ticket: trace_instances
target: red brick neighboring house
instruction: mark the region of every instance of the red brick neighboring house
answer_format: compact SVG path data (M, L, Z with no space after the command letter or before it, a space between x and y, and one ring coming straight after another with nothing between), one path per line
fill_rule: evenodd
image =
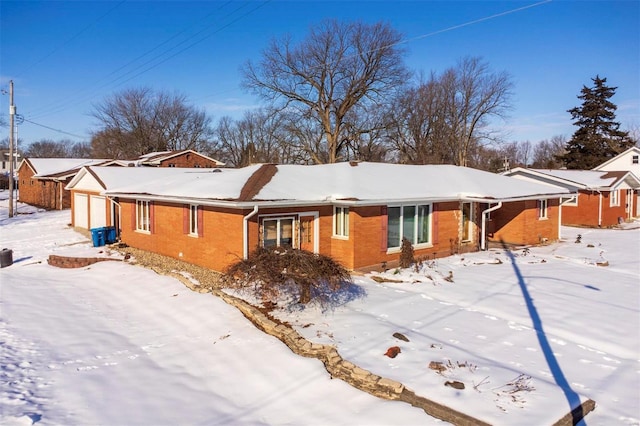
M130 162L137 166L158 167L200 168L212 168L224 166L224 163L214 159L192 150L183 150L179 151L173 151L155 152L143 155L137 159Z
M144 155L134 160L83 159L63 158L27 158L21 164L18 170L18 176L20 188L19 195L19 201L47 209L65 209L71 207L72 199L70 194L65 188L83 166L115 166L201 168L208 168L219 167L225 164L192 150L177 151L157 152Z
M71 206L70 195L64 188L83 166L112 164L112 161L103 159L46 158L26 158L21 163L18 169L19 195L19 201L24 203L51 210L62 210Z
M259 246L289 246L331 256L350 269L372 268L395 264L399 258L402 237L412 241L416 257L433 258L486 248L487 242L503 240L509 243L529 245L559 239L559 199L570 194L565 190L457 166L417 166L371 163L339 163L313 166L261 164L238 169L190 170L175 169L173 175L157 174L159 169L136 170L129 167L115 172L103 167L90 167L68 187L72 192L85 190L100 181L105 189L99 193L116 205L119 213L119 234L121 241L129 245L221 271Z
M567 170L553 170L516 168L504 174L517 178L565 188L574 193L574 197L565 200L561 207L561 221L563 225L570 225L596 227L611 227L638 215L638 207L635 193L640 187L640 181L632 172L626 171Z

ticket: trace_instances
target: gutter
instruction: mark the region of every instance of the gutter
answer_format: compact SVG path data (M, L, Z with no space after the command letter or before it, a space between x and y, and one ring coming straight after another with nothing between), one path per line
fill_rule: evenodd
M494 206L486 209L482 212L481 235L481 249L482 251L486 250L486 243L485 245L486 237L486 220L488 213L497 210L502 207L502 201L500 201Z
M259 207L258 205L254 205L253 211L243 217L243 260L248 258L249 250L248 243L249 245L248 236L248 220L256 214L258 213Z
M566 199L560 199L559 207L558 224L558 240L561 240L562 236L562 231L561 233L562 225L562 208L563 204L570 202L574 200L577 200L578 195L575 195L571 197Z

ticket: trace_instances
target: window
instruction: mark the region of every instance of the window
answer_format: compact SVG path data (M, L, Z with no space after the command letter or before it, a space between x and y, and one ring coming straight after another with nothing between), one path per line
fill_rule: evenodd
M190 205L189 212L189 234L192 235L197 236L198 234L198 206L196 205Z
M400 248L402 239L407 238L413 245L422 244L429 244L431 241L431 205L405 205L401 206L392 206L387 208L387 249Z
M265 219L263 222L262 241L263 247L267 248L274 247L293 247L293 240L294 218L275 218L273 219Z
M562 207L563 206L569 206L573 207L578 206L578 200L579 194L575 194L574 196L568 199L563 199Z
M540 199L542 200L538 200L538 219L546 219L548 218L547 213L547 208L548 208L546 199Z
M146 232L150 232L150 210L149 201L140 200L136 200L136 230Z
M462 234L462 241L471 241L472 233L472 227L473 223L472 218L472 202L462 202L462 216L461 220Z
M633 155L632 158L632 164L639 164L639 155Z
M334 209L333 234L334 236L347 237L349 236L349 207L340 207L336 206Z
M618 206L620 205L619 190L612 190L610 193L610 206Z

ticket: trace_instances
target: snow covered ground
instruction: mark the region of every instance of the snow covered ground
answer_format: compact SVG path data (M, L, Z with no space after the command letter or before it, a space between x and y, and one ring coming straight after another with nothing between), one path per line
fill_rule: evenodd
M253 327L237 310L209 294L193 293L178 281L123 262L101 262L85 268L64 270L46 264L48 254L109 255L104 248L93 248L87 239L68 227L70 212L37 212L29 206L19 206L19 216L8 219L6 192L0 192L0 246L12 249L14 264L0 270L0 425L112 425L235 424L258 425L307 424L418 425L443 423L404 403L380 400L331 378L318 360L297 357L283 344ZM314 307L277 313L311 341L334 344L344 358L376 374L400 381L416 393L493 424L550 424L569 411L569 405L591 397L598 405L582 424L595 425L640 425L640 226L624 230L563 229L564 242L510 253L501 249L426 262L418 270L388 271L383 277L401 282L376 283L370 276L354 278L367 295L325 313ZM383 355L392 345L402 350L394 359ZM443 384L455 380L465 383L464 391ZM435 361L447 368L439 373L428 366ZM401 332L409 342L391 336Z

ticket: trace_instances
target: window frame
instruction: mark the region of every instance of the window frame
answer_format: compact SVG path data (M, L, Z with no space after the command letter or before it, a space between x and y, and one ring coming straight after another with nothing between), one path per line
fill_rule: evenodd
M199 229L198 212L199 206L195 204L189 204L189 231L188 235L196 237L200 236L198 231Z
M336 238L343 239L349 239L349 206L334 206L333 211L333 231L332 236Z
M414 204L395 204L387 206L387 234L386 239L387 253L400 252L405 230L405 207L414 208L413 221L413 237L412 246L419 249L433 246L433 203L418 203ZM389 246L389 234L391 227L388 219L389 215L389 210L393 208L400 208L399 220L397 225L399 234L398 245ZM428 241L420 242L421 206L427 209L427 214L421 216L426 217Z
M461 242L473 242L473 224L474 206L473 202L462 201L460 206L461 208L461 225L460 223L462 233L461 237ZM469 205L469 212L465 229L465 205ZM465 236L465 231L467 235Z
M135 207L136 209L136 226L135 228L136 232L151 234L151 223L150 200L138 200L137 198Z
M546 199L541 199L537 200L538 215L538 220L547 220L548 218L548 200Z
M610 207L616 207L620 206L620 189L610 190L610 198L609 196L610 203Z
M276 221L276 242L274 247L288 247L297 248L298 244L296 240L297 235L296 228L298 220L297 216L293 215L289 216L281 216L265 216L261 218L261 236L260 241L261 247L265 248L269 248L273 246L265 246L265 226L266 222L272 221ZM284 246L281 244L282 238L282 228L281 224L283 220L291 220L291 244L288 246Z

